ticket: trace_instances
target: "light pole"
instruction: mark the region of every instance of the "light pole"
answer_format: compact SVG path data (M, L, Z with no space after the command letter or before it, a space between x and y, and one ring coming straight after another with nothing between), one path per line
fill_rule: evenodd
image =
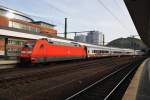
M65 18L65 23L64 36L66 40L67 37L67 18Z
M103 33L103 47L105 44L105 38Z
M135 41L134 40L136 36L140 36L138 35L132 35L131 38L132 42L131 40L132 47L133 45L134 54L133 54L135 57Z

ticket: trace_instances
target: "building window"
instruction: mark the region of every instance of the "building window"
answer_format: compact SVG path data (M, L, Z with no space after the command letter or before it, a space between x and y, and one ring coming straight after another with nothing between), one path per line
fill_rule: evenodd
M40 32L40 29L39 28L30 26L23 24L17 22L9 21L9 27L13 27L14 28L26 30L32 32L37 33L35 32Z
M9 21L9 27L13 27L13 22L11 21Z
M13 22L13 27L15 28L22 29L21 24L16 22Z

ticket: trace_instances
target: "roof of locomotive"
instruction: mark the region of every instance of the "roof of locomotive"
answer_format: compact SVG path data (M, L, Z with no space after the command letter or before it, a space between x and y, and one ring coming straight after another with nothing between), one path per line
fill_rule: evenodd
M114 51L112 50L117 51L134 51L132 49L128 49L122 48L112 47L102 46L90 44L86 43L78 42L72 40L68 40L56 38L47 38L49 42L50 41L56 41L70 43L75 43L89 47L96 48L108 49L112 49L110 50Z
M32 38L36 40L39 39L47 39L49 41L53 41L64 42L69 43L82 45L93 48L97 48L110 49L113 51L113 50L117 50L118 51L120 50L123 51L121 50L126 51L133 51L133 49L127 49L123 48L111 47L103 46L91 44L81 42L77 42L72 40L61 38L50 37L44 36L34 35L34 38L32 35ZM29 35L30 35L30 34L29 33Z

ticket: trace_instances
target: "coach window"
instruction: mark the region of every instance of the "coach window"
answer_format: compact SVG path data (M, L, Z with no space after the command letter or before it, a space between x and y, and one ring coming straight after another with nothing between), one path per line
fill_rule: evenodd
M93 50L93 53L95 53L95 50Z
M92 53L94 53L94 50L92 50Z

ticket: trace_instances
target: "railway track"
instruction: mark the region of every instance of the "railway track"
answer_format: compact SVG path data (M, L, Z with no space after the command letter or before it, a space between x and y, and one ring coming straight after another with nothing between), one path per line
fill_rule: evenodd
M107 74L120 68L120 65L124 65L128 63L126 62L131 62L131 58L129 57L126 57L122 58L114 58L100 59L96 59L93 61L86 61L77 63L75 62L71 64L66 64L57 66L41 68L35 68L37 69L32 68L28 70L23 68L23 70L19 69L9 72L9 71L5 73L0 73L0 98L1 100L1 96L5 98L12 98L10 99L12 100L16 100L17 97L20 100L24 100L32 98L31 100L35 99L38 100L38 99L41 100L40 98L43 97L42 94L50 93L54 93L60 89L63 87L65 87L71 85L75 86L77 85L72 85L77 82L78 85L83 85L85 88L85 85L89 85L90 83ZM61 98L66 98L66 97L64 93L63 97L61 93ZM16 89L20 91L19 93L15 93L15 91ZM34 97L38 97L39 94L42 97L38 98L36 98ZM45 86L42 84L50 83ZM60 94L55 94L56 97L60 96L58 95ZM85 80L87 84L83 84ZM50 98L49 95L47 100ZM35 88L36 85L39 86ZM89 79L92 79L90 82ZM40 91L37 90L39 90L38 88L40 88ZM9 95L8 92L11 92ZM54 97L53 95L50 96ZM15 99L11 99L13 98L15 98ZM57 80L56 82L54 81ZM64 92L65 93L67 90ZM13 96L15 95L16 97Z
M68 97L66 100L120 100L123 94L122 90L120 89L122 84L124 84L124 83L129 81L129 77L130 79L131 77L134 73L138 66L142 60L139 60L133 63L130 63L117 70L110 74L106 76L92 84L83 89L76 93Z
M106 59L101 59L101 61L98 59L97 59L93 61L89 61L76 63L69 65L71 64L69 64L62 66L63 65L50 68L43 68L37 69L33 68L29 69L26 68L9 69L2 70L0 73L0 84L5 83L7 80L7 83L11 81L19 80L21 79L25 80L26 79L30 80L31 77L32 81L34 80L34 81L38 79L39 81L39 75L42 78L50 77L59 75L64 74L67 72L69 73L81 70L84 70L86 68L91 69L89 68L94 68L95 65L99 64L103 64L103 66L108 66L112 65L111 60L109 60L113 58L108 58ZM114 58L113 60L119 60L119 62L117 63L123 62L117 58L117 59ZM115 63L114 66L118 65L120 65L114 62ZM125 58L126 59L121 59L123 60L127 59Z

